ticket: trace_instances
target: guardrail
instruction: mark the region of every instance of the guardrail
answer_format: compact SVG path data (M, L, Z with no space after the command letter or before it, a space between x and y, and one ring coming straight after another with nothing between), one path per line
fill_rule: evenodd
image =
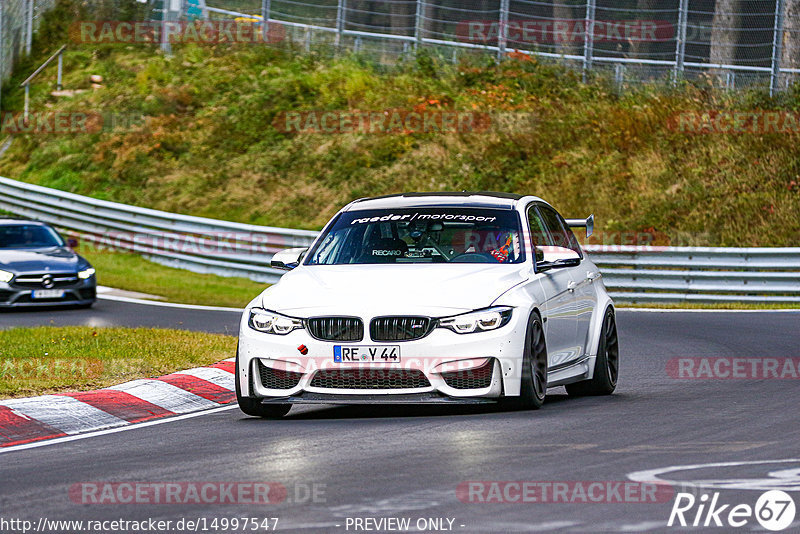
M759 303L800 303L800 248L723 248L701 247L647 247L590 245L584 247L601 271L605 284L615 301L632 303L685 303L689 302L712 303L738 302Z
M246 277L261 282L274 283L283 272L268 267L273 253L283 248L309 246L318 233L311 231L251 225L171 213L95 199L0 177L0 209L22 216L39 219L65 229L66 233L96 244L138 253L156 262L197 272ZM800 248L731 248L586 245L585 250L600 269L606 286L617 302L658 303L702 302L800 303Z
M16 181L0 177L0 208L16 215L34 218L67 230L67 234L99 245L135 252L161 264L202 273L246 277L256 281L274 283L283 272L268 267L273 253L283 248L309 246L316 236L317 232L244 224L177 214L101 200Z

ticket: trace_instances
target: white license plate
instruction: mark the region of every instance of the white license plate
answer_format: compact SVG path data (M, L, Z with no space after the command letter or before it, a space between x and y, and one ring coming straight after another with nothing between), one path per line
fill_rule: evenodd
M334 363L359 362L370 362L393 363L400 362L400 347L397 345L334 345Z
M48 290L34 290L32 293L32 298L37 299L50 299L63 298L64 294L64 290L59 290L52 289Z

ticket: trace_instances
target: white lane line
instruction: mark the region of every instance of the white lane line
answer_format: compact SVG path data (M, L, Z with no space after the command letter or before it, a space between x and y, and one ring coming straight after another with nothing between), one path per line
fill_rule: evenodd
M223 388L233 391L235 388L234 374L219 368L200 367L177 372L174 374L183 374L195 377L215 384Z
M72 434L128 424L127 422L106 412L71 397L50 395L36 397L3 401L1 404L67 434Z
M101 299L129 303L162 307L211 311L244 312L243 308L224 307L184 304L167 302L153 301L142 299L127 297L117 296L98 294L96 298Z
M36 442L7 447L0 447L0 454L69 442L107 435L162 424L174 422L234 409L238 409L238 405L234 404L229 406L218 407L216 408L173 417L168 417L130 425L91 432Z
M162 381L149 379L140 379L107 388L113 390L122 391L172 412L180 414L215 407L219 405L212 401L191 393L171 384Z

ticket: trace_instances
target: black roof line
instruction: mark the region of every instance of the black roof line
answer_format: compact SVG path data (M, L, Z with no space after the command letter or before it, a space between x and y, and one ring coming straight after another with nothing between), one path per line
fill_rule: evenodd
M471 192L469 191L463 191L459 192L416 192L392 194L359 199L354 202L361 202L389 198L404 197L408 198L431 197L443 196L450 197L458 197L481 196L511 200L518 200L524 197L521 195L504 192L478 191Z

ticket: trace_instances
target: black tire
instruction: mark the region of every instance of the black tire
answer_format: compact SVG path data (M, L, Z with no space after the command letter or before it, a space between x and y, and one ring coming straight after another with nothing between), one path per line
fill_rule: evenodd
M608 395L614 392L617 383L619 368L619 348L614 309L608 308L605 313L599 341L597 358L595 364L594 374L592 379L566 385L567 393L572 396L591 396Z
M504 409L517 410L538 410L543 404L545 399L547 387L547 353L545 337L541 319L537 313L533 313L530 318L527 327L523 357L520 395L516 397L506 397L501 400L501 405Z
M250 416L259 417L270 419L279 419L286 415L291 409L291 404L277 404L263 405L259 398L246 397L242 395L240 385L239 358L238 345L235 364L235 389L237 401L241 411Z

